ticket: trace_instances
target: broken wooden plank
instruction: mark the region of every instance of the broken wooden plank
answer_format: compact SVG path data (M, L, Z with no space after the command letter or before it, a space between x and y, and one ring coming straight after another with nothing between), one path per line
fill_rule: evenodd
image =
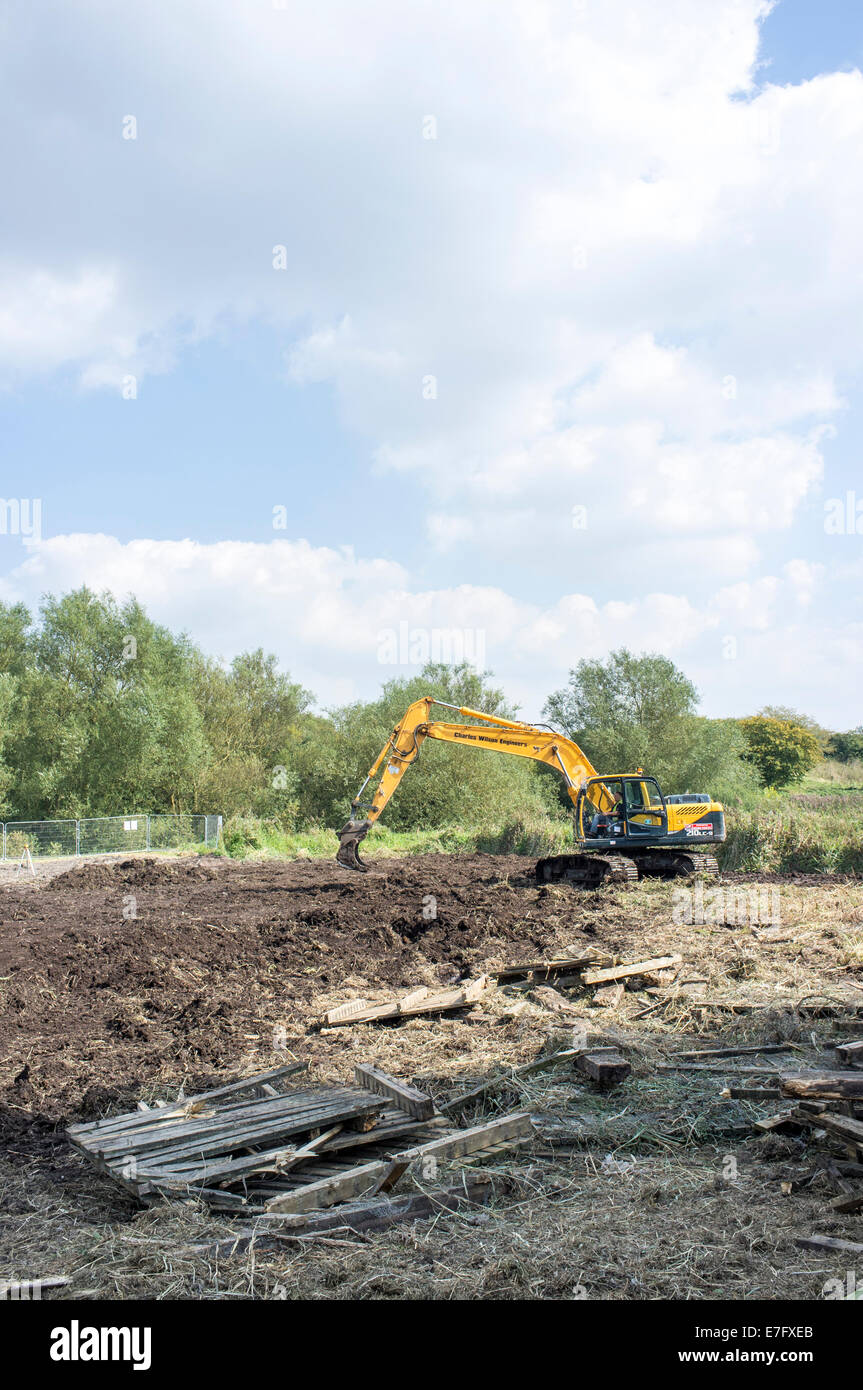
M108 1161L135 1158L149 1163L151 1154L158 1153L161 1164L219 1154L232 1147L240 1148L343 1122L372 1127L384 1104L383 1100L365 1092L333 1092L332 1098L324 1092L321 1099L298 1110L287 1108L268 1109L276 1102L260 1103L260 1117L243 1118L241 1122L230 1116L213 1120L208 1118L198 1126L183 1125L179 1134L152 1132L144 1136L96 1141L89 1147Z
M820 1235L814 1235L809 1237L798 1237L795 1242L799 1247L821 1251L863 1254L863 1243L837 1238Z
M737 1087L731 1086L723 1089L720 1093L720 1097L724 1099L743 1099L755 1101L762 1101L778 1099L782 1094L779 1088L757 1087Z
M386 1107L380 1114L378 1121L373 1130L362 1133L345 1130L324 1146L321 1152L334 1153L348 1149L367 1148L389 1143L394 1138L419 1132L426 1133L431 1129L444 1126L445 1122L441 1117L427 1121L418 1121L392 1104Z
M532 993L535 999L551 1012L576 1015L581 1015L582 1005L573 1003L560 994L556 989L547 985L539 985L534 987Z
M289 1147L268 1151L261 1151L236 1158L217 1162L194 1171L188 1177L172 1169L139 1168L137 1174L138 1179L144 1178L160 1186L165 1185L166 1178L174 1187L183 1186L197 1190L200 1185L204 1186L217 1181L235 1181L239 1178L249 1178L256 1174L271 1171L283 1174L298 1166L321 1149L342 1130L342 1124L336 1124L298 1148Z
M276 1229L267 1224L254 1231L241 1232L238 1236L211 1244L192 1247L192 1251L225 1258L245 1254L251 1249L278 1249L286 1240L307 1239L336 1231L359 1232L384 1228L396 1222L416 1220L444 1214L455 1214L464 1207L481 1204L489 1200L493 1190L491 1175L479 1172L450 1187L392 1197L381 1196L365 1201L342 1204L334 1209L304 1213L270 1213L264 1220L278 1224Z
M68 1286L72 1281L70 1276L59 1275L20 1281L0 1280L0 1301L28 1301L40 1298L43 1290Z
M851 1041L837 1044L835 1049L838 1059L845 1065L850 1066L863 1067L863 1041Z
M858 1193L854 1194L844 1194L831 1202L831 1208L836 1212L842 1214L849 1214L858 1212L863 1210L863 1193Z
M597 989L593 997L592 1003L598 1007L617 1008L621 1004L626 992L625 984L622 980Z
M266 1204L267 1212L292 1212L299 1213L327 1207L364 1196L373 1196L390 1174L393 1164L386 1161L375 1161L348 1170L337 1176L310 1183L271 1199Z
M365 1064L357 1064L354 1069L355 1079L360 1086L386 1097L402 1110L419 1120L431 1119L435 1112L434 1104L430 1096L376 1068Z
M328 1011L323 1018L323 1024L329 1028L337 1028L350 1024L376 1021L380 1019L395 1018L399 1016L399 1005L397 1001L389 1001L381 1004L368 1004L361 1010L355 1010L347 1014L343 1012L344 1006Z
M574 1065L581 1072L604 1088L619 1084L631 1074L631 1065L622 1055L612 1050L605 1049L582 1052L576 1057Z
M490 977L486 974L482 974L474 980L466 983L464 986L464 991L467 1002L472 1003L477 1001L490 985Z
M581 953L550 960L535 960L506 966L494 972L499 983L529 975L545 979L569 970L578 971L592 964L597 964L604 960L609 961L613 958L598 950L587 950Z
M716 1047L691 1051L678 1051L671 1053L673 1057L683 1060L691 1060L732 1057L740 1055L750 1055L778 1053L792 1050L793 1045L789 1043L782 1044L768 1044L749 1046Z
M863 1100L863 1076L852 1076L839 1072L813 1072L784 1076L782 1086L783 1096L794 1098L806 1098L830 1100Z
M482 975L478 979L468 982L456 989L435 993L426 993L414 1003L407 1002L412 996L406 996L401 1003L396 1000L368 1006L359 1012L355 1011L348 1016L341 1016L344 1006L326 1012L322 1021L324 1025L329 1027L378 1021L388 1019L405 1018L451 1011L462 1008L478 999L488 986L489 982L488 976Z
M760 1119L754 1122L754 1128L766 1133L788 1127L801 1128L801 1122L797 1115L796 1109L792 1107L774 1115Z
M583 973L581 977L582 983L586 985L600 984L611 981L642 975L648 972L665 969L683 962L683 956L676 954L595 970L589 970Z
M289 1075L308 1068L308 1062L295 1062L189 1097L167 1106L157 1101L158 1115L150 1112L153 1119L163 1121L175 1113L181 1114L201 1102L211 1102ZM66 1129L68 1134L82 1134L96 1131L104 1126L114 1126L123 1121L123 1126L139 1122L146 1117L134 1112L70 1126Z
M821 1112L809 1116L809 1121L817 1127L825 1129L855 1147L863 1154L863 1122L849 1116L843 1116L827 1112Z
M683 1071L691 1073L701 1073L707 1075L719 1075L731 1077L748 1075L781 1078L785 1075L769 1065L761 1066L754 1065L734 1066L727 1066L709 1063L679 1062L656 1062L655 1071Z
M395 1156L398 1160L420 1158L430 1156L451 1159L478 1153L487 1147L507 1140L512 1142L534 1135L530 1112L518 1112L487 1123L457 1132L401 1152Z
M412 1008L428 997L431 992L428 986L418 986L399 1000L399 1006L402 1011Z
M551 1068L567 1060L573 1061L583 1049L579 1048L565 1048L521 1066L513 1072L513 1077L524 1078Z
M371 1006L367 1000L360 999L345 1003L329 1011L326 1016L328 1022L332 1025L348 1021L369 1010Z
M441 1104L438 1108L443 1113L463 1108L472 1103L500 1084L524 1078L558 1065L566 1061L572 1062L583 1049L577 1048L565 1048L514 1069L511 1073L504 1073L489 1077L468 1090Z

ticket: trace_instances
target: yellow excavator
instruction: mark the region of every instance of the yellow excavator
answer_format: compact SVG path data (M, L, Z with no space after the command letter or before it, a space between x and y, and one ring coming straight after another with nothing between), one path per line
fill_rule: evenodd
M422 743L429 738L476 749L530 758L555 768L562 775L575 810L574 839L578 852L539 859L535 871L539 884L563 880L582 887L596 887L605 882L634 882L641 876L672 878L698 875L718 876L717 860L705 847L725 841L724 807L702 792L664 797L656 779L637 768L634 773L599 775L577 744L547 727L540 727L461 707L426 696L412 703L386 743L351 806L351 816L339 833L337 860L345 868L366 871L357 848L382 813L408 767L418 759ZM467 723L429 719L433 706L456 711ZM377 781L369 800L361 800L368 786Z

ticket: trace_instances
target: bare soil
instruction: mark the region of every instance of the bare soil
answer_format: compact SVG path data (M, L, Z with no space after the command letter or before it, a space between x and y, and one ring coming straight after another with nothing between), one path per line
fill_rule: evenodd
M1 1278L71 1273L76 1297L223 1296L383 1297L810 1298L836 1273L824 1256L796 1249L794 1236L819 1232L863 1240L863 1217L830 1213L833 1183L809 1137L761 1137L751 1123L779 1106L720 1097L740 1065L731 1060L726 1077L665 1069L676 1050L719 1043L791 1042L793 1053L763 1058L765 1067L833 1066L829 1043L853 1030L863 997L863 884L816 877L762 880L763 890L779 889L785 940L759 939L748 922L685 925L674 885L654 883L592 893L533 883L532 862L518 857L430 855L380 861L363 877L322 861L243 863L212 857L88 860L47 876L0 885ZM443 1097L492 1072L499 1083L468 1122L524 1105L538 1118L536 1144L495 1165L497 1198L488 1211L336 1241L286 1244L284 1253L212 1262L192 1248L224 1235L231 1225L180 1203L142 1212L67 1145L68 1123L130 1108L138 1100L187 1093L295 1058L307 1061L320 1081L349 1079L356 1061L372 1062ZM321 1011L351 998L381 999L417 984L444 985L517 961L590 946L630 959L680 952L686 968L656 996L635 980L617 1009L594 1007L591 990L495 989L462 1015L320 1032ZM633 1063L633 1077L616 1091L600 1095L581 1077L548 1073L519 1083L512 1069L571 1039L573 1026L618 1044ZM727 887L748 892L760 884L736 874ZM788 1196L781 1186L814 1170L807 1184ZM812 1017L819 1002L837 1018Z

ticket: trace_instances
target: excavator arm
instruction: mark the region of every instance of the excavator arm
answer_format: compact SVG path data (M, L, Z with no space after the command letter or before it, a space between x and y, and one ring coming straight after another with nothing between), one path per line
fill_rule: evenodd
M338 834L340 845L336 860L346 867L363 869L357 848L385 808L409 766L416 761L426 738L484 750L530 758L555 768L564 778L569 796L575 805L582 783L598 775L582 751L574 742L549 730L439 701L428 695L411 704L378 756L351 807L351 817ZM432 706L453 710L463 717L480 722L475 724L429 720ZM600 803L603 809L611 806L613 798L604 788L600 789ZM363 801L365 790L378 779L369 800Z

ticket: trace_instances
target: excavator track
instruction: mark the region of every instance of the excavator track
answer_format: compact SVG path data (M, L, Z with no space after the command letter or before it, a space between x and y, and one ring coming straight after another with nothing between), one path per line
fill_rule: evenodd
M709 853L680 851L669 849L654 849L633 856L638 869L639 878L650 877L665 879L691 878L701 875L711 879L719 879L719 867L715 856Z
M653 877L665 879L690 878L701 875L714 879L719 878L719 866L713 854L657 849L638 854L581 854L552 856L538 861L535 868L536 883L567 882L576 887L597 888L605 884L636 883L640 877Z
M575 854L554 856L538 861L535 868L536 881L541 884L553 882L567 882L576 887L597 888L605 884L619 884L636 883L638 879L638 870L634 861L622 855Z

